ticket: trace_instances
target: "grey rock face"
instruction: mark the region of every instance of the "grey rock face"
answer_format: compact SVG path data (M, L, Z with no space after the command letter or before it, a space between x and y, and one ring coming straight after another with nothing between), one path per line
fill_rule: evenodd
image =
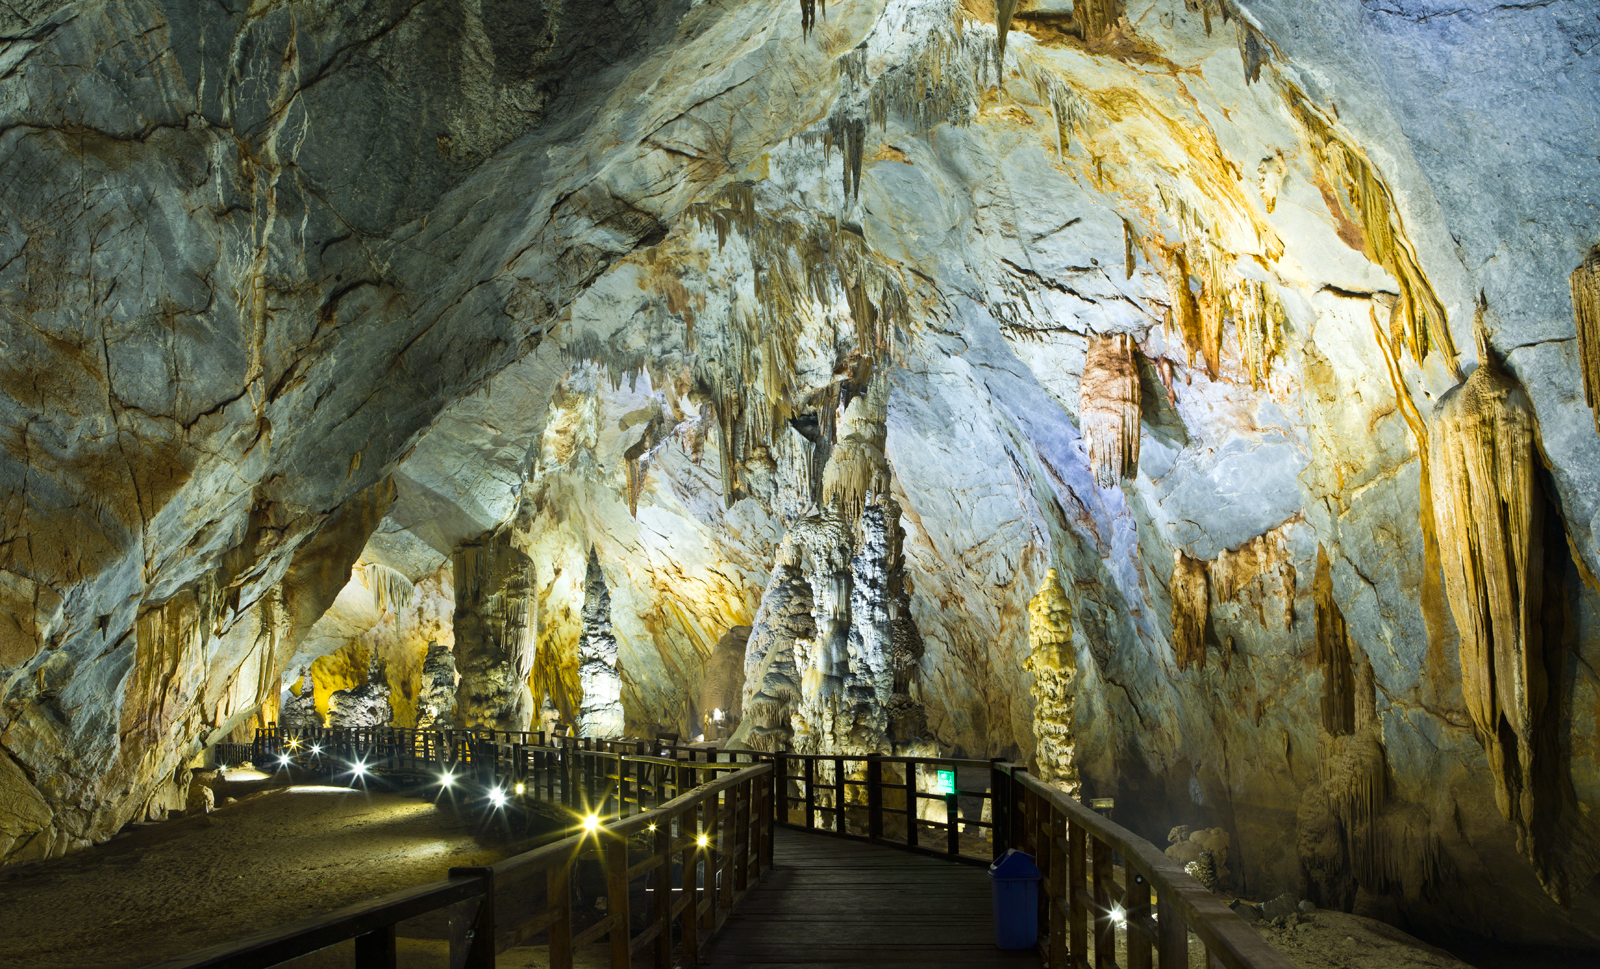
M281 726L291 729L299 729L323 726L322 719L316 710L314 693L309 668L302 670L300 682L302 691L296 694L293 689L285 689L282 694L280 703L279 722Z
M391 703L391 689L381 668L376 667L370 671L367 683L348 689L331 692L329 699L329 725L333 727L378 727L391 725L393 718L393 709Z

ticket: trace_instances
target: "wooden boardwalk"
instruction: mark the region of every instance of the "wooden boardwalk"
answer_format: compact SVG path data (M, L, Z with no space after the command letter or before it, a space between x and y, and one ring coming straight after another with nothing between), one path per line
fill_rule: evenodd
M1034 952L1003 952L994 946L989 878L984 868L936 859L895 848L780 828L775 834L774 868L736 907L709 949L709 965L717 969L754 966L782 969L869 967L873 969L923 969L946 965L966 967L1038 967L1041 961Z

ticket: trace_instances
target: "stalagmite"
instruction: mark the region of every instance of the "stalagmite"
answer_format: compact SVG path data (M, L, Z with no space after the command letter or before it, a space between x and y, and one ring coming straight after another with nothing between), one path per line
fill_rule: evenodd
M625 729L621 696L622 683L618 667L618 644L611 624L610 597L595 549L591 547L588 561L582 621L583 629L579 651L581 695L578 726L582 735L605 738L620 737Z
M1074 683L1076 675L1076 656L1072 641L1071 606L1054 568L1047 571L1043 584L1028 605L1030 654L1023 667L1034 675L1031 691L1034 702L1033 729L1036 744L1035 757L1040 778L1061 788L1074 797L1079 794L1080 780L1075 756Z
M1091 337L1080 385L1080 419L1089 460L1100 486L1106 488L1116 487L1120 478L1137 478L1140 436L1140 386L1135 345L1126 333Z
M736 729L742 718L742 706L745 689L745 661L747 646L753 628L749 626L734 626L725 632L705 661L697 711L698 725L697 732L703 732L708 739L717 739Z
M533 659L533 642L531 564L527 555L513 544L509 531L497 531L458 548L453 557L455 658L458 674L456 713L458 726L511 730L526 730L533 711L528 681Z
M422 666L420 687L417 695L418 729L449 729L455 725L455 701L457 682L454 653L437 641L430 643Z
M790 712L800 696L800 678L795 662L795 642L815 637L816 626L811 613L812 592L796 561L780 561L773 572L754 618L746 650L742 707L743 720L736 736L757 750L773 751L786 749L791 735Z
M1434 512L1437 516L1446 594L1461 635L1459 653L1465 703L1488 754L1501 813L1518 824L1526 850L1532 858L1531 829L1534 813L1532 780L1537 739L1533 733L1542 716L1547 686L1538 618L1542 605L1542 497L1534 474L1537 464L1537 424L1532 404L1515 379L1505 372L1486 343L1481 310L1477 332L1480 365L1468 379L1444 395L1434 410L1430 444Z
M1208 569L1205 561L1191 558L1178 549L1174 551L1174 567L1170 587L1172 610L1173 644L1177 665L1180 671L1187 670L1191 665L1203 667L1205 659L1205 632L1209 617Z
M1600 246L1596 246L1570 276L1570 286L1579 353L1579 362L1586 402L1594 412L1597 429L1600 429Z
M322 719L316 711L312 679L309 668L302 670L300 678L286 690L281 702L279 722L282 727L293 729L315 728L323 726Z
M369 672L366 683L347 689L333 692L329 699L329 725L333 727L364 727L387 726L392 722L391 690L382 666L376 663Z
M860 538L851 561L850 623L848 634L844 700L848 705L848 723L841 723L834 734L850 748L871 750L887 748L890 733L888 707L894 692L893 637L893 611L896 604L892 598L891 577L899 557L899 506L881 494L862 510L858 527Z

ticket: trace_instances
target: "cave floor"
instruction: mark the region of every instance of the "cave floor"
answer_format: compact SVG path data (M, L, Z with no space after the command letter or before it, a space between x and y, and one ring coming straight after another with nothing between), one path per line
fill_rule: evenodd
M0 874L0 965L12 969L122 969L176 956L265 928L445 876L449 867L485 865L533 846L539 836L437 808L425 797L311 784L298 784L260 791L208 814L133 828L104 844L57 859L18 867ZM335 949L296 964L352 964ZM443 946L419 938L410 948L429 950Z

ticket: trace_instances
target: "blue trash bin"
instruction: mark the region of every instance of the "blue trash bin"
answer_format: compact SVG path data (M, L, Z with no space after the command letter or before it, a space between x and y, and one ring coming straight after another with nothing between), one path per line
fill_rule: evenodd
M1033 857L1015 849L1009 849L990 866L989 873L991 878L994 928L997 947L1003 950L1030 950L1036 945L1038 932L1038 885L1040 874Z

